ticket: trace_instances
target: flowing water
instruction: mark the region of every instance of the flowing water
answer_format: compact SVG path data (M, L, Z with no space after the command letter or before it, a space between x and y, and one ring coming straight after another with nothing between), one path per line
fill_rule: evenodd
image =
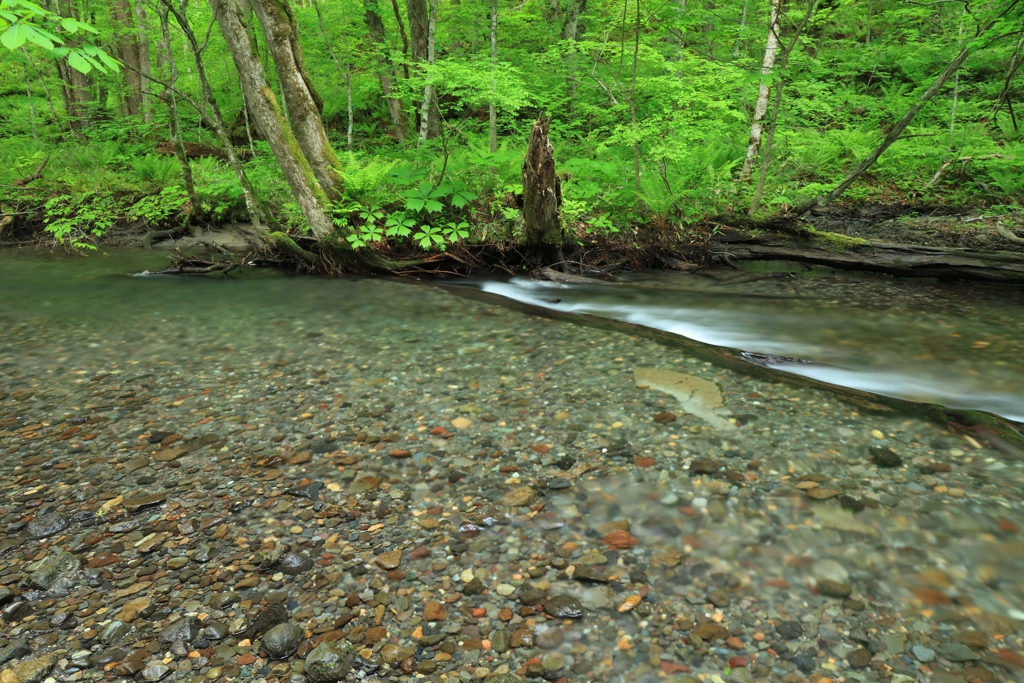
M353 647L350 678L391 680L750 681L1012 681L1024 678L1024 502L1024 462L1014 420L1024 420L1024 289L780 271L704 276L641 274L613 287L563 286L515 279L440 286L377 280L318 280L253 269L224 278L128 277L162 265L162 257L127 252L71 259L0 251L0 666L63 680L303 680L321 675L329 648ZM862 391L962 410L957 421Z

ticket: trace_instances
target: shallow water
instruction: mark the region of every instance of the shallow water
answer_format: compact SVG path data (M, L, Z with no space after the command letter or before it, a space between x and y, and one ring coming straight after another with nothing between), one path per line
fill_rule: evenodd
M927 415L844 398L822 386L800 386L782 375L741 373L692 356L688 346L507 308L500 297L471 301L434 286L375 280L316 280L257 270L225 278L128 277L126 273L162 266L162 257L133 253L67 259L0 251L0 582L30 607L6 616L0 646L27 637L33 659L55 653L52 676L73 681L103 678L103 662L137 661L166 680L288 680L301 674L309 647L329 635L353 642L364 660L351 675L388 680L483 680L494 673L575 681L800 681L812 676L859 681L1013 681L1024 675L1021 638L1024 621L1024 460L990 429L938 422ZM735 348L813 360L825 379L905 397L1018 417L1021 403L1021 291L820 275L726 282L661 275L639 275L629 288L591 290L493 282L484 289L551 308L614 317ZM285 605L309 644L280 662L239 636L177 650L157 638L177 618L194 614L213 624L253 617L266 602ZM33 562L67 549L86 565L68 592L40 591L25 583ZM295 576L261 564L257 552L276 547L307 555L317 564ZM152 597L120 642L107 642L98 634L136 598ZM576 597L584 610L579 618L556 618L537 609L552 596ZM36 539L33 522L61 517L58 532ZM164 496L139 513L122 505L150 493ZM293 495L312 481L325 484L321 501ZM445 604L447 614L432 622L423 619L428 602ZM381 556L400 548L405 554L396 571ZM70 610L78 621L69 628L49 624ZM236 603L215 599L234 588Z
M786 362L782 359L765 363L770 367L839 385L908 400L990 412L1024 422L1024 287L898 281L882 276L853 276L814 269L798 273L754 271L717 280L703 276L666 273L633 276L629 286L578 286L524 279L481 284L485 291L552 310L597 315L664 331L706 343L756 353L802 359L813 363Z

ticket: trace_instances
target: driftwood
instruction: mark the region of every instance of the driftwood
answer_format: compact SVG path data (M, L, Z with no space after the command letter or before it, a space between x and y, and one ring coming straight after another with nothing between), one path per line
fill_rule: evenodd
M996 230L999 235L1011 243L1024 245L1024 238L1018 237L1010 229L1000 222L996 222Z
M227 152L220 148L205 144L182 142L188 159L194 159L204 157L212 157L224 161L228 160ZM155 149L156 154L169 155L175 155L173 140L165 140L158 143ZM252 158L252 151L245 149L237 149L235 152L238 159L243 160L247 160Z
M47 155L34 173L24 178L20 179L15 182L15 185L19 187L24 187L42 177L43 172L48 163L50 157Z
M1013 159L1016 157L1000 154L992 154L975 157L961 157L945 161L931 179L924 187L926 189L933 187L945 174L950 167L957 164L961 164L965 167L968 162L996 159Z
M13 224L14 219L13 215L5 215L0 221L0 237L1 239L7 228Z
M1024 254L1005 252L989 252L960 248L944 248L876 242L867 242L842 249L833 249L783 237L767 235L753 236L733 230L726 230L712 239L712 256L722 260L768 260L793 261L842 269L871 271L906 277L926 277L1011 283L1024 283Z

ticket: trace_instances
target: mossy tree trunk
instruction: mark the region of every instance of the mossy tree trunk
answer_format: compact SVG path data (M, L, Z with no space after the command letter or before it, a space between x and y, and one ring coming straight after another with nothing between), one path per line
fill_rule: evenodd
M266 139L302 213L318 241L326 241L333 233L333 226L326 212L329 200L313 171L268 82L263 67L253 49L250 41L247 23L249 6L242 0L211 0L211 7L230 51L241 81L243 93L250 112Z
M369 34L372 41L380 52L377 59L381 89L387 104L395 137L400 142L405 139L407 123L401 100L392 96L393 80L397 78L397 73L391 61L383 51L386 47L385 27L381 16L375 9L375 4L369 2L365 3L365 19Z
M526 156L522 169L524 234L523 241L529 261L539 266L560 263L563 259L562 254L563 234L561 220L561 210L562 198L559 178L556 173L552 146L548 138L550 118L543 116L533 124Z
M288 0L252 0L252 4L261 25L279 78L282 95L296 141L325 194L332 201L340 199L343 192L342 165L327 136L322 117L323 101L312 83L306 70L299 40L297 22Z

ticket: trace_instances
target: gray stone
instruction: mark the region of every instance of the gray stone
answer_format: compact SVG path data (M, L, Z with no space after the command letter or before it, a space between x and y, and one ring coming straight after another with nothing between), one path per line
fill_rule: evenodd
M819 594L831 597L844 598L848 597L852 592L852 588L848 585L835 581L827 579L818 579L817 586Z
M39 589L48 591L55 595L65 596L70 593L78 582L80 577L81 562L78 558L66 551L58 550L47 555L29 575L27 580L30 585Z
M751 671L744 667L736 667L731 670L727 680L728 683L753 683L753 675Z
M228 625L221 622L207 622L201 630L201 637L214 641L221 640L228 635Z
M27 528L29 536L36 538L47 538L56 535L68 527L69 523L69 519L61 512L55 511L37 517L28 523Z
M109 623L103 630L100 635L100 640L104 645L109 646L119 643L131 630L131 626L120 620L116 620Z
M342 680L351 668L355 658L356 652L355 647L346 641L330 642L324 641L306 656L304 672L313 683L332 683Z
M544 610L550 615L557 618L580 618L583 614L583 607L579 600L573 597L566 595L558 595L547 599L543 603Z
M272 659L281 659L289 657L297 651L304 637L304 632L298 625L289 622L276 625L267 631L262 638L262 646Z
M162 644L170 644L178 642L190 643L197 638L200 631L201 625L199 619L193 616L187 616L180 619L161 631L158 636L158 641Z
M29 654L31 650L28 639L18 638L9 642L6 647L0 649L0 666L1 666L12 660L21 658Z
M890 634L885 634L881 637L882 641L885 645L886 651L892 654L900 654L905 651L906 645L907 635L903 633L888 633Z
M781 637L787 640L790 640L798 638L803 635L803 627L798 621L786 621L780 623L776 626L776 630Z
M0 586L0 607L11 601L15 595L13 589L7 586Z
M229 606L237 603L241 600L241 596L237 593L233 592L223 592L214 594L210 600L210 606L214 609L222 610Z
M936 655L934 651L922 645L916 645L911 648L911 652L917 660L923 663L928 663L934 660Z
M938 649L939 654L946 659L952 662L963 662L976 660L980 658L971 648L962 643L951 643L940 646Z
M155 663L145 668L141 673L143 680L152 682L161 680L171 673L171 669L165 665L159 663Z
M309 570L314 564L311 558L304 554L300 554L292 552L287 552L280 558L276 564L276 569L287 575L296 575Z

